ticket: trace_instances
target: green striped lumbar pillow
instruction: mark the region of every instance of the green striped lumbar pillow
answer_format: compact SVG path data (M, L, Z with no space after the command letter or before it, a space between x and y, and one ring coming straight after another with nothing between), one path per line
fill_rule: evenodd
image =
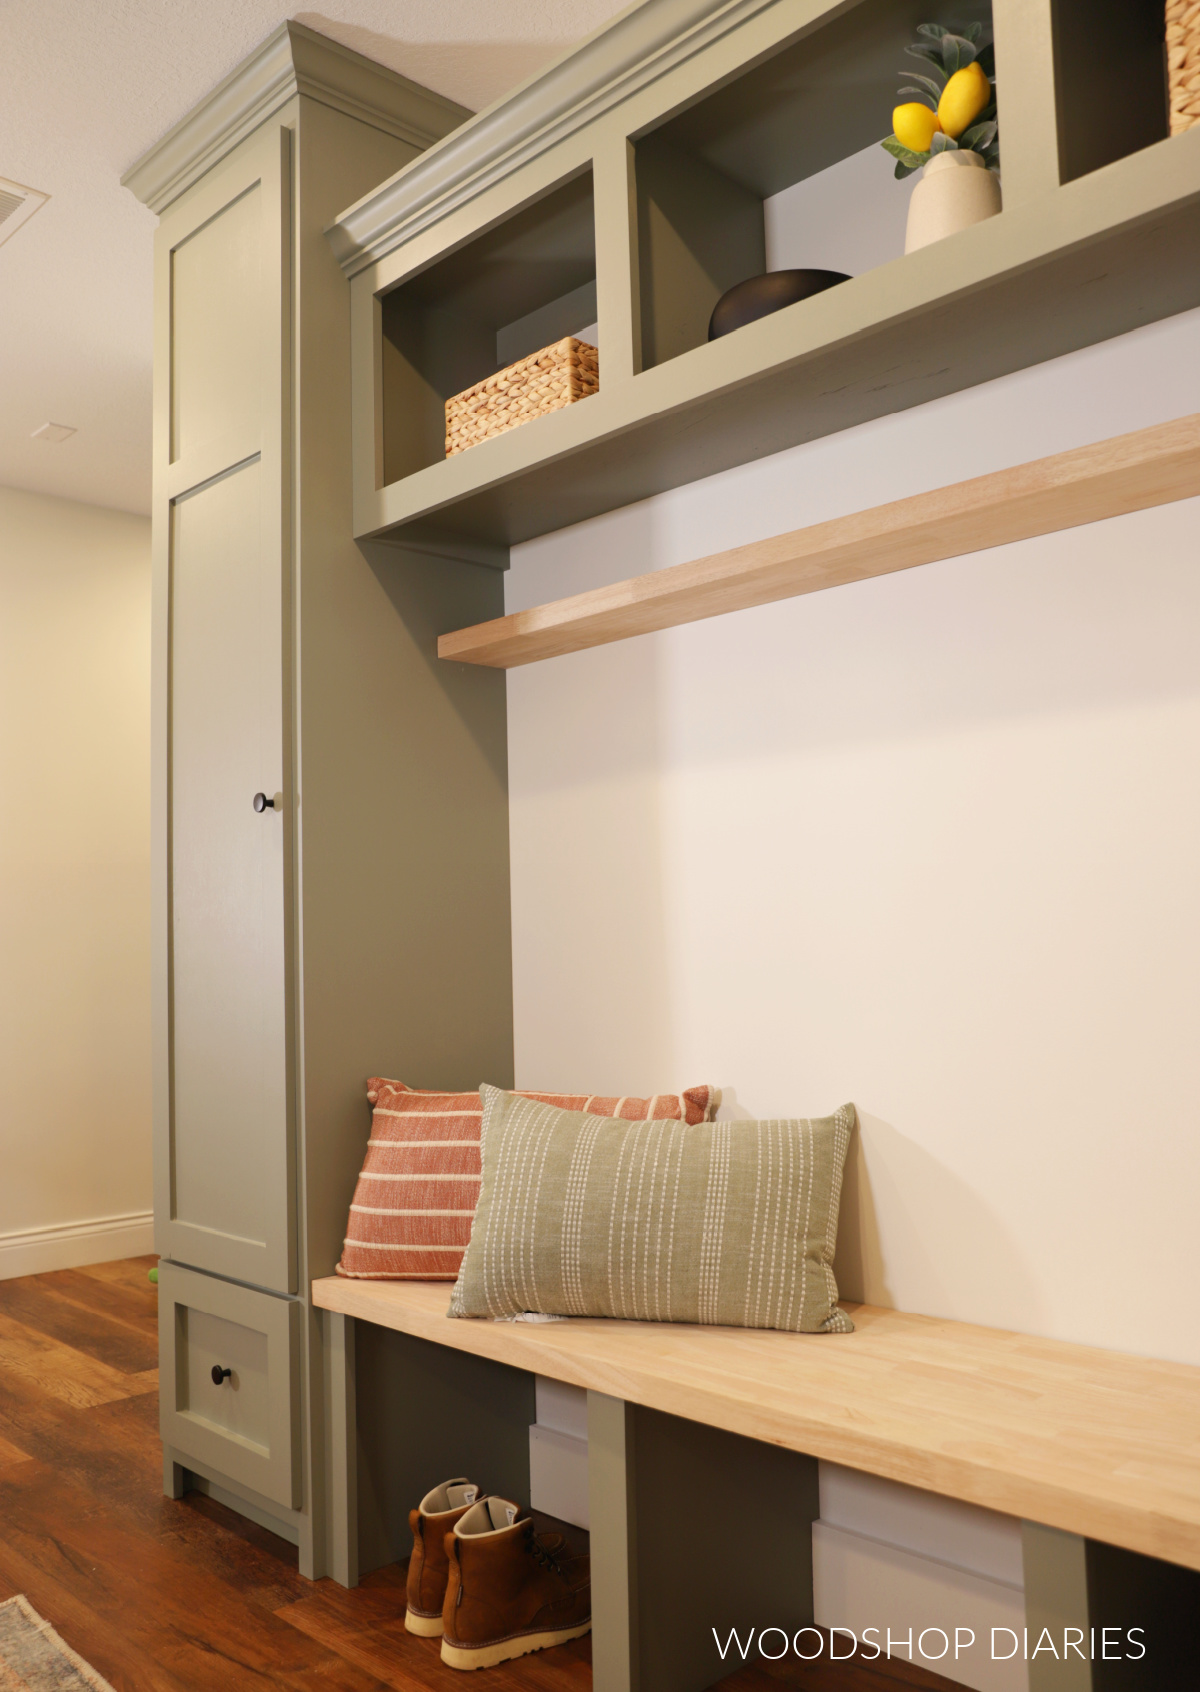
M856 1114L852 1105L821 1119L699 1123L613 1120L561 1109L483 1086L482 1187L471 1236L449 1307L451 1316L497 1318L528 1312L784 1329L801 1332L851 1332L854 1325L839 1308L832 1266L843 1166Z

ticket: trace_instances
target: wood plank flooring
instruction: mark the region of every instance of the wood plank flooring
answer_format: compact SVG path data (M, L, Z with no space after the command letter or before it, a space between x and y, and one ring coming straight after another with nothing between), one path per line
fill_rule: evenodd
M317 1692L474 1692L591 1692L590 1645L586 1639L469 1677L441 1665L436 1641L413 1639L403 1629L404 1566L377 1571L352 1593L327 1580L311 1584L298 1574L296 1548L198 1493L176 1502L163 1497L157 1419L157 1292L146 1280L152 1257L0 1282L0 1601L21 1592L119 1692L252 1692L272 1687ZM805 1692L953 1692L953 1682L899 1663L746 1668L722 1683L722 1692L778 1692L781 1684Z

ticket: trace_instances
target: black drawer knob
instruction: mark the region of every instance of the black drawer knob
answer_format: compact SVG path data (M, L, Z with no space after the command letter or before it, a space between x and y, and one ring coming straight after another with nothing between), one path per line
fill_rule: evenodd
M220 1386L226 1378L230 1377L232 1372L230 1368L222 1368L214 1364L211 1371L211 1377L214 1385Z
M275 808L275 803L274 798L269 797L260 791L254 795L253 802L253 808L256 813L261 813L268 808Z

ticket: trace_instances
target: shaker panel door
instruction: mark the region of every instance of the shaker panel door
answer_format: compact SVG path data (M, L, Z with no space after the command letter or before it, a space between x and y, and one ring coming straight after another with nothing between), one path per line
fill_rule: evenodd
M263 318L268 308L264 285L263 184L257 181L171 250L171 463L186 459L214 439L240 428L255 445L260 434L263 399Z
M175 504L172 527L171 664L171 808L174 1220L192 1234L190 1246L175 1245L174 1258L288 1291L287 1226L288 1178L278 1152L287 1143L287 1077L281 603L278 559L260 544L261 467L255 460ZM256 813L252 800L259 791L278 804Z
M155 395L160 461L167 464L155 501L164 518L156 550L156 643L166 725L162 790L165 913L161 954L165 991L163 1059L157 1078L158 1244L176 1262L283 1293L295 1290L288 916L291 813L288 751L287 594L282 456L286 416L286 136L268 129L165 217L159 247L159 332L166 340L168 386Z

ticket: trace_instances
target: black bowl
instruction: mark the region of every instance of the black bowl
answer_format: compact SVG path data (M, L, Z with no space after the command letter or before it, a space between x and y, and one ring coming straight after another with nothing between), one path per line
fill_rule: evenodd
M710 342L743 326L850 279L847 274L818 269L787 269L768 273L750 278L727 290L718 301L711 316L708 334Z

